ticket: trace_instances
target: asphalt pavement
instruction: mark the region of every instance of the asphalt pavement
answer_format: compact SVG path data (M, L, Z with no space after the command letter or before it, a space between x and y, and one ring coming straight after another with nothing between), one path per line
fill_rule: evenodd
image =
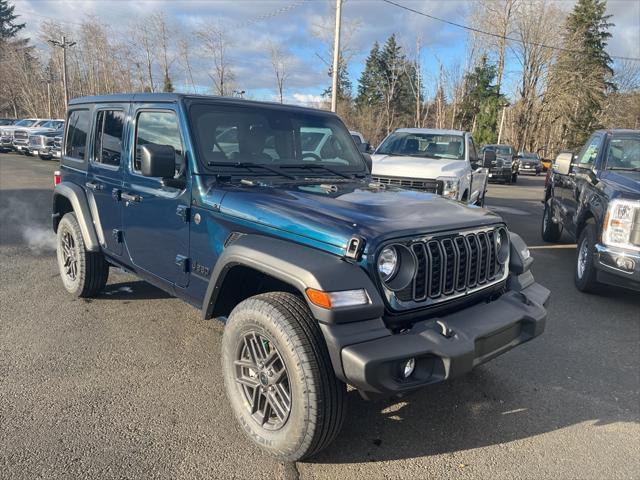
M15 479L210 478L397 479L640 479L640 295L604 286L600 295L582 295L573 286L575 247L569 240L557 245L543 244L539 234L543 177L520 177L516 185L490 185L486 206L502 214L512 230L520 234L532 249L535 279L553 291L546 332L540 337L480 367L462 379L429 388L399 401L366 402L351 390L348 401L349 414L341 434L332 446L309 462L283 465L262 454L244 438L226 401L220 369L221 322L201 321L198 310L129 275L112 271L108 285L96 300L72 299L61 286L54 255L55 239L50 229L52 175L57 163L9 154L0 154L0 478Z

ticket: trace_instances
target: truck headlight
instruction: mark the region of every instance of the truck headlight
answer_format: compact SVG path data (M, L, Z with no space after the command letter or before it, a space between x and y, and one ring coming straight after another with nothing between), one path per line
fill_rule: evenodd
M635 201L619 199L614 199L609 203L603 226L602 241L606 245L640 250L640 201Z
M398 291L408 286L412 281L416 271L417 266L415 257L411 251L407 246L400 244L385 246L378 256L377 265L378 273L385 287L393 291Z
M391 279L397 270L398 264L398 258L396 250L393 246L388 246L383 249L378 258L377 267L382 280L385 282Z
M457 177L439 177L435 180L442 183L442 196L450 198L457 199L459 191L460 179Z

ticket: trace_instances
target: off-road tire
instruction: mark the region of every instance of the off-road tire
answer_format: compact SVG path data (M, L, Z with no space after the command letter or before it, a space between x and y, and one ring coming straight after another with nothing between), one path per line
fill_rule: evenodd
M223 373L227 395L240 426L254 443L271 455L282 461L297 461L313 456L331 443L340 431L346 412L346 386L335 377L327 348L317 322L302 299L290 293L272 292L251 297L237 305L231 313L225 327L222 343L222 357ZM290 394L290 411L285 423L278 430L267 430L254 419L250 410L251 400L245 395L242 384L237 382L236 362L244 340L252 332L270 340L269 348L275 347L285 366Z
M72 211L64 215L59 223L57 233L57 258L61 279L66 290L75 296L88 298L94 297L103 289L107 282L109 271L109 266L101 252L91 252L87 251L77 218ZM65 265L68 258L65 254L65 243L70 238L73 245L68 245L68 249L72 250L76 264L75 269L75 275L71 275Z
M594 254L597 235L596 225L590 221L584 227L578 239L576 261L576 266L574 273L575 284L578 290L582 292L589 293L595 292L598 286L596 269L594 265ZM585 261L581 269L581 260ZM585 257L582 259L581 252Z
M562 231L561 226L553 221L553 214L551 206L551 199L548 199L545 203L544 211L542 219L541 229L541 233L542 239L546 242L554 243L560 240Z

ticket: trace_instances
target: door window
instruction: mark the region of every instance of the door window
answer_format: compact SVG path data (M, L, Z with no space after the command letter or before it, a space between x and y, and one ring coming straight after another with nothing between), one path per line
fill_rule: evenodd
M69 118L65 150L65 155L77 159L84 160L87 146L88 133L90 126L90 112L87 110L74 110L69 113Z
M124 123L124 113L121 111L105 110L97 113L96 127L94 149L94 162L99 164L117 167L120 163L122 150Z
M176 155L176 176L181 175L184 163L184 152L181 139L180 130L175 112L169 111L143 111L138 114L136 126L135 153L133 167L134 172L141 173L141 162L140 147L144 145L154 144L159 145L167 145L174 148Z
M598 155L601 141L601 137L598 135L593 135L580 154L578 161L579 166L589 166L593 164Z
M474 162L477 161L477 153L475 145L472 137L469 137L469 158L470 162Z

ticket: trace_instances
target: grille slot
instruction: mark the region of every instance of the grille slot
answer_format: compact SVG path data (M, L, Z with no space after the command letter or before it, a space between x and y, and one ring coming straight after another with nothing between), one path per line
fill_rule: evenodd
M403 188L435 193L439 193L439 182L434 179L419 179L400 177L372 176L372 182L392 186L397 186Z
M417 263L416 272L412 283L401 291L395 292L396 298L402 302L414 301L419 302L430 300L442 301L470 290L477 290L503 279L504 271L497 262L497 254L495 244L497 229L493 230L467 233L446 236L426 241L417 241L411 244L411 249L415 256Z

